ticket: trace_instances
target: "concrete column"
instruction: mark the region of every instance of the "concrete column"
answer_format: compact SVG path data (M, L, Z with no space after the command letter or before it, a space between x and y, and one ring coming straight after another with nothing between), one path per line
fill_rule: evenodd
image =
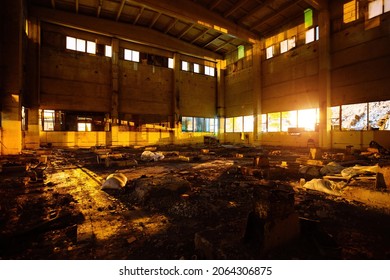
M118 104L119 96L119 40L114 38L112 40L112 56L111 63L112 61L111 70L111 91L112 89L111 96L111 118L112 122L111 127L111 133L107 134L111 137L106 137L106 145L117 145L118 141L119 141L118 136L119 131L118 122L119 114L118 110L119 102Z
M331 113L330 109L331 105L331 81L330 45L330 18L328 8L326 4L325 6L326 0L319 11L319 16L318 20L319 24L319 94L320 119L319 128L319 146L323 148L332 148L331 137Z
M253 138L254 142L259 141L259 134L261 131L261 104L262 94L261 61L261 44L260 40L253 44L253 62L252 66L253 72L253 107L254 123Z
M173 76L172 89L171 112L170 127L174 129L170 134L170 142L173 144L175 141L179 132L178 129L179 125L178 124L179 118L181 114L180 109L180 54L178 53L174 53L173 60Z
M225 69L223 69L224 65L222 65L223 61L219 60L218 59L217 66L217 116L219 121L219 125L217 133L217 135L221 142L224 142L224 138L225 114Z
M22 44L23 20L23 0L16 0L14 1L5 1L4 6L1 8L7 11L3 13L2 20L3 20L2 53L2 72L1 74L3 82L1 86L1 101L2 105L1 118L1 154L17 154L21 152L22 148L21 113L21 96L23 88L23 48Z

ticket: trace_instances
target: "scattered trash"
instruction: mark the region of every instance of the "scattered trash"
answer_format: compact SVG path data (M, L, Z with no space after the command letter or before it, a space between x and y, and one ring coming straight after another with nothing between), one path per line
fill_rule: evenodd
M156 152L156 153L149 151L144 151L141 155L141 160L144 161L158 161L164 159L164 155L162 153Z
M337 183L329 180L323 179L313 179L310 181L305 183L303 186L305 188L322 192L329 194L336 195L341 195L341 191L345 184L344 182L339 182Z
M113 173L108 176L102 186L102 189L116 189L118 190L124 187L127 183L127 178L124 174L120 173Z
M378 165L374 165L376 166L357 166L346 168L341 171L341 175L344 177L351 177L363 174L372 173L377 173L378 171Z

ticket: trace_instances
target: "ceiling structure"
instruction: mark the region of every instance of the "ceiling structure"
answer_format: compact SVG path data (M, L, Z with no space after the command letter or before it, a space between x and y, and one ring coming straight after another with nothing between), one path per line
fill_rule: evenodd
M299 17L303 17L304 10L308 8L319 9L321 0L142 0L27 0L31 11L44 20L60 24L66 23L55 19L69 17L75 22L81 21L87 17L94 18L95 22L103 20L119 23L121 28L127 29L132 32L139 31L138 33L150 33L149 37L156 37L155 43L151 40L150 44L164 44L166 40L170 46L179 45L186 47L201 49L207 54L214 54L214 58L221 57L230 52L236 50L238 46L252 43L261 38L278 31L282 26Z

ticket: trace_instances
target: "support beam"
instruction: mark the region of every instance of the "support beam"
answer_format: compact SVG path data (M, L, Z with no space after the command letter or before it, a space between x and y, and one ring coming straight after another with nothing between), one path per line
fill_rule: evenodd
M256 8L251 11L247 14L238 20L239 23L241 23L243 22L257 13L261 10L266 6L275 1L273 0L267 0L262 3Z
M220 38L222 35L223 34L219 34L219 35L215 37L203 46L203 48L205 48L209 46L211 44L216 40Z
M227 11L225 12L223 16L225 17L225 18L229 16L241 7L247 2L249 1L247 0L241 0L239 1L232 7Z
M253 111L254 121L253 140L256 142L260 140L261 132L261 125L262 121L261 118L262 114L261 110L262 104L261 105L262 95L262 79L260 78L262 73L261 67L262 57L261 59L262 53L262 45L261 41L257 41L253 46L252 64L253 78L252 77L253 83Z
M214 2L209 5L209 9L212 10L216 8L220 3L222 0L214 0Z
M144 5L160 12L188 23L197 23L219 30L222 28L227 30L227 33L233 37L240 38L245 41L250 42L256 39L260 39L258 35L244 28L239 26L233 22L190 0L184 0L176 1L173 6L172 0L131 0L130 2L136 3L139 5Z
M75 4L75 8L77 14L79 10L79 0L76 0Z
M234 38L232 38L230 39L221 45L216 49L214 51L216 52L221 49L225 46L229 44L234 40L236 39Z
M164 33L167 34L174 26L178 21L177 17L176 19L173 19L171 23L167 28Z
M191 45L192 44L195 42L207 33L210 29L207 29L205 30L194 39L191 41Z
M133 23L135 25L138 21L143 12L145 8L146 7L142 7L139 12Z
M320 10L325 7L326 7L326 2L325 4L324 0L304 0L304 1L315 9L319 11Z
M119 38L141 44L177 52L202 58L222 59L222 56L211 51L195 46L183 41L154 30L143 27L126 24L110 20L61 11L52 9L32 6L30 10L30 14L44 21L69 27Z
M187 34L190 29L194 27L195 24L193 23L189 25L178 37L178 39L182 38L185 34Z
M51 0L51 4L53 9L57 8L56 7L55 0Z
M161 15L160 11L159 13L156 14L149 26L149 28L152 28L157 21Z
M252 26L250 28L251 31L256 29L258 27L270 20L278 16L283 12L289 9L297 4L300 0L296 1L288 2L275 12L271 13L270 15L263 18L258 21Z
M116 21L118 21L120 17L124 7L126 0L122 0L121 4L116 17Z

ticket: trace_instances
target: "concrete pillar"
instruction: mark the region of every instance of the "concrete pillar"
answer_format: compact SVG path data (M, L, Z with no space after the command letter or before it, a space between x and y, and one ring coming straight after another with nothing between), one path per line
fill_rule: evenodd
M3 82L1 86L1 101L2 105L1 114L1 154L17 154L21 152L22 148L21 113L21 96L23 88L23 48L22 44L23 26L23 0L16 0L14 1L5 1L4 6L1 8L7 11L3 13L2 19L3 21L2 27L4 33L2 37L2 72L1 74Z
M110 111L112 121L111 126L111 133L108 133L106 140L106 145L117 145L119 140L118 137L119 130L118 123L119 114L118 110L119 102L118 104L119 96L119 64L118 66L119 60L119 40L113 37L111 45L112 46L111 73L111 91L112 89L111 98L111 113Z
M331 80L330 45L330 17L328 8L325 0L319 12L319 16L318 20L319 26L319 92L320 121L319 126L319 146L323 148L332 148L331 137L331 109L330 111L331 103Z
M225 137L224 131L225 121L225 69L222 68L224 68L223 61L219 60L218 59L217 66L217 117L219 121L219 126L217 131L217 135L221 142L224 142Z
M261 41L257 41L253 45L253 62L252 66L253 72L253 107L254 123L253 138L254 142L259 141L259 134L261 131L261 109L262 89L261 66Z
M178 53L174 53L173 60L173 74L172 91L171 108L170 127L173 128L173 132L171 129L170 136L170 143L173 144L177 138L179 132L178 129L180 126L178 125L180 114L181 116L180 107L180 54Z

